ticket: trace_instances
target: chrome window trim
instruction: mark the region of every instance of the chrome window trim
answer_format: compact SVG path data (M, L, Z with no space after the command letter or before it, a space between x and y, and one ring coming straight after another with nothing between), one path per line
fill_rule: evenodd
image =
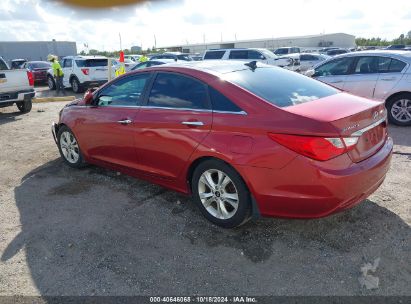
M248 114L244 111L237 112L231 111L217 111L209 109L203 109L183 108L166 107L156 106L141 106L141 108L154 109L176 110L183 111L205 112L210 113L232 114L239 115L246 115Z
M384 117L368 126L351 134L351 136L355 137L359 137L364 133L368 131L382 123L386 121L387 117L385 113Z
M210 109L201 109L183 108L168 107L156 106L152 106L144 105L146 106L141 106L142 108L153 109L160 109L171 110L188 111L205 112L212 112L212 110Z

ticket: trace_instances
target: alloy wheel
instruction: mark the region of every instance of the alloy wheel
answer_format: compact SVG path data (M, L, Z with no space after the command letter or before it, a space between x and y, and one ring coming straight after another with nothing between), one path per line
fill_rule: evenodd
M234 216L238 208L239 202L239 195L236 186L227 174L222 171L214 169L209 169L202 174L198 182L198 188L200 200L204 207L210 214L216 218L226 220Z
M397 121L402 122L410 122L411 120L411 100L407 99L401 99L394 102L391 108L391 113L392 115Z
M76 140L70 132L66 131L62 133L61 132L60 141L60 147L65 159L69 162L73 164L75 164L79 159L79 147Z

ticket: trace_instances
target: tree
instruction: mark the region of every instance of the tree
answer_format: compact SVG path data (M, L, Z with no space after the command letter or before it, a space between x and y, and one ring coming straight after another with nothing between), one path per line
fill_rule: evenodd
M410 39L411 41L411 30L409 31L408 31L407 35L407 39Z

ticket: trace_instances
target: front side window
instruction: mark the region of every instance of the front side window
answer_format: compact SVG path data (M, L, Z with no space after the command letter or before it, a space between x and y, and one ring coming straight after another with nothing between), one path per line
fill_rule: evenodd
M223 79L233 83L262 98L274 105L280 107L285 107L299 104L322 98L339 93L339 90L320 82L302 75L282 69L268 67L253 69L246 69L225 74Z
M142 98L144 91L145 86L150 77L151 74L147 73L139 74L124 78L120 79L109 86L102 89L99 93L99 99L98 106L136 106L141 105Z
M196 109L209 109L206 86L201 82L185 76L169 73L159 73L154 82L149 97L148 106L173 108Z
M342 58L336 59L322 65L315 70L315 72L314 76L323 76L342 75L347 75L350 71L351 66L353 62L353 58L349 57L344 57L346 58Z

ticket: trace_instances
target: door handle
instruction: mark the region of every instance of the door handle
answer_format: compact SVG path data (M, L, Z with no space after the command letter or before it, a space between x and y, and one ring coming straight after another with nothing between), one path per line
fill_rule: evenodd
M181 124L191 126L203 126L204 124L203 122L199 121L185 121L181 122Z
M123 125L131 124L133 122L129 119L124 119L126 120L120 120L116 122L119 123Z

